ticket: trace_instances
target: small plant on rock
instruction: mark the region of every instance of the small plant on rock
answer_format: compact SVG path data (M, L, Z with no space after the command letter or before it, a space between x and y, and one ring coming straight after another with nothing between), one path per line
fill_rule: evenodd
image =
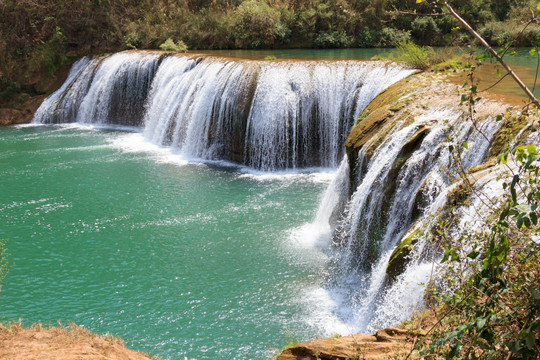
M165 42L160 45L159 48L164 51L173 52L187 52L188 48L186 44L181 40L175 43L171 38L168 38Z

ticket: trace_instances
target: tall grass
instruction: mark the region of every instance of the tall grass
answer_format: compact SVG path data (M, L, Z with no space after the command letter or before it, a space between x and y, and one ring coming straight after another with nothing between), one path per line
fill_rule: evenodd
M461 62L461 56L454 51L453 49L449 48L438 49L436 50L431 47L425 46L420 46L409 40L398 42L396 49L389 57L391 60L419 70L427 70L431 68L437 70L441 68L457 68Z

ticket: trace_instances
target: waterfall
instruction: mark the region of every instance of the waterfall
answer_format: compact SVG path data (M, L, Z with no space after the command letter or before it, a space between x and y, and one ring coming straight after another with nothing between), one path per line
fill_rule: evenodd
M351 326L358 331L370 331L408 319L415 307L421 305L424 292L423 284L429 282L432 266L430 262L420 260L411 264L395 281L389 281L386 272L391 253L397 244L416 221L424 215L433 214L444 205L447 191L453 179L450 169L449 141L455 144L468 143L468 150L464 150L463 159L465 170L484 161L489 148L490 140L500 125L491 118L477 123L476 127L482 130L487 139L477 131L471 122L463 121L459 112L451 109L431 109L411 119L395 119L379 131L383 138L373 137L361 149L356 161L355 174L348 176L357 180L351 196L334 231L333 240L335 246L340 249L334 263L333 276L328 286L341 302L339 307L349 310L342 315ZM372 148L368 153L363 150Z
M160 57L141 53L119 53L103 58L95 58L85 57L75 63L62 87L45 100L35 113L33 123L67 123L76 122L84 124L112 124L130 126L137 126L141 124L141 117L144 104L150 85L157 68Z
M139 129L147 140L157 145L169 147L186 159L223 160L265 171L318 167L337 168L343 156L343 144L353 121L376 95L393 83L409 75L412 71L379 62L340 61L328 62L302 61L235 61L213 57L184 56L130 51L102 57L84 58L75 63L64 85L44 102L34 116L33 123L62 123L75 122L85 124L133 126Z
M337 169L337 175L322 198L314 221L306 231L317 236L314 242L322 247L332 242L327 289L334 297L339 317L357 331L368 331L405 320L422 301L425 285L429 280L433 265L419 255L394 279L390 280L386 273L388 262L396 245L420 223L443 206L455 175L450 170L449 141L456 145L468 142L468 149L463 150L463 167L467 169L484 161L499 123L489 118L473 124L463 120L459 109L429 104L424 111L400 118L399 110L393 111L392 118L354 154L345 155L343 144L354 121L382 90L413 72L394 65L377 62L341 61L324 62L304 61L250 61L201 56L169 55L147 52L127 52L108 56L82 59L75 63L63 86L43 103L33 119L37 123L74 123L129 126L137 128L148 142L169 148L186 160L222 160L265 171L279 171L288 169L327 168Z

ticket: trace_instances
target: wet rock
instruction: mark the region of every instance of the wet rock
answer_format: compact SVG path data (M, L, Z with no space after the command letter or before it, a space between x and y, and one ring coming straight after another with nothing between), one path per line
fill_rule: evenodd
M419 232L414 232L403 239L394 250L392 253L386 269L387 280L391 283L400 275L403 273L406 267L410 260L409 256L413 247L418 240L417 236Z

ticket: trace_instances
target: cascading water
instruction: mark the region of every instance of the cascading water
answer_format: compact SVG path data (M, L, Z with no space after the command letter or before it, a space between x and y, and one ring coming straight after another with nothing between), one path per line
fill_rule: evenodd
M119 53L108 57L91 59L87 57L80 60L75 63L62 87L44 101L34 116L33 123L68 123L72 122L98 124L113 124L131 126L140 125L143 107L150 85L158 66L160 57L153 55L134 53Z
M392 251L414 222L425 213L433 213L444 204L444 195L451 181L447 170L450 159L448 141L459 144L467 141L469 148L464 154L463 161L465 169L481 163L487 153L491 139L498 127L498 123L489 119L475 125L482 130L483 135L475 130L472 123L461 120L460 113L453 110L434 109L417 116L411 121L397 119L379 131L385 138L375 137L365 144L357 157L356 174L346 175L357 179L353 193L334 232L333 241L338 250L329 286L330 290L339 301L343 316L351 328L357 331L370 331L407 319L415 308L423 302L423 284L428 282L432 266L428 261L413 262L397 279L389 279L387 273L388 262Z
M398 276L390 281L386 273L389 258L396 244L419 218L444 203L444 195L451 181L449 174L443 171L449 164L447 141L470 144L463 161L465 169L480 163L487 153L489 141L498 127L496 121L487 120L478 124L486 138L474 130L472 124L460 120L460 114L457 110L432 109L414 117L397 118L380 128L380 133L362 146L352 165L344 154L343 144L353 122L376 95L393 83L409 75L412 71L381 63L344 61L330 62L277 62L235 61L210 57L159 55L155 53L128 52L100 58L85 58L75 63L64 85L44 102L35 115L34 123L50 123L77 122L87 124L134 126L141 130L146 140L157 145L169 147L185 159L226 160L264 171L317 167L340 168L322 200L314 222L302 230L317 237L315 243L325 247L331 237L335 247L329 251L331 259L326 293L337 305L333 310L346 324L347 331L364 331L392 324L409 316L413 307L422 301L423 289L420 283L428 281L431 265L422 261L413 262Z
M258 170L268 171L314 167L337 168L343 155L343 143L353 121L377 94L393 83L409 75L411 71L396 66L373 62L338 61L334 62L276 62L234 61L210 57L168 56L151 53L125 52L102 58L83 59L75 64L64 86L45 101L34 117L34 123L55 123L76 122L86 124L138 126L147 140L158 145L168 146L188 159L223 160L242 164Z

